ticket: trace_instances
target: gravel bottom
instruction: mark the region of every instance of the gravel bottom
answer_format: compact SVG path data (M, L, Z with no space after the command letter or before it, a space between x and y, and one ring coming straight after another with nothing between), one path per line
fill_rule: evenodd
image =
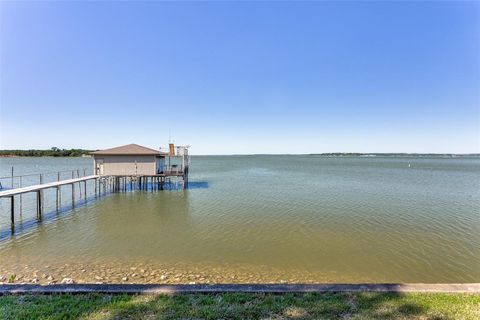
M154 283L175 284L204 284L227 283L317 283L340 282L349 282L348 279L343 279L335 274L328 275L312 273L302 270L286 273L282 270L277 270L261 266L213 266L187 265L178 264L174 265L164 265L141 263L134 264L114 263L91 263L87 264L75 263L67 263L59 265L28 265L8 267L0 266L0 284L11 283L23 284L28 283L45 284L70 283L121 283L144 284Z

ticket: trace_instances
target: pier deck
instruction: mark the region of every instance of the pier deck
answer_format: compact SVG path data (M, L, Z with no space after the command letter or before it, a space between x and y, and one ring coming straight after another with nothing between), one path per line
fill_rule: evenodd
M183 177L185 173L182 170L177 172L167 172L162 174L148 175L93 175L71 179L62 180L53 182L12 189L4 191L0 191L0 198L5 197L9 197L31 192L34 192L50 188L54 188L75 183L77 183L95 179L104 177L105 178L111 177L116 178L124 177L135 178L154 178L177 177Z
M0 191L0 198L5 197L9 197L26 193L39 191L44 189L60 187L60 186L69 185L75 183L77 183L94 179L101 177L97 175L91 175L89 176L64 180L41 184L30 186L12 189L4 191Z
M87 200L87 181L94 180L94 191L95 197L105 194L109 191L116 192L131 190L135 189L142 190L164 190L164 184L172 182L177 186L180 178L183 190L188 183L188 171L178 170L171 170L160 173L162 174L144 175L92 175L79 177L80 173L77 169L77 178L60 180L60 171L57 175L57 181L45 183L42 183L43 178L43 174L39 174L41 184L22 187L20 182L20 187L2 191L0 191L0 199L5 198L10 198L11 224L13 231L15 223L15 198L17 195L20 199L20 212L22 212L22 195L28 193L36 193L37 218L41 220L44 205L43 194L44 190L56 188L56 210L58 211L61 205L61 195L60 190L62 186L71 186L72 195L71 200L72 209L75 205L76 199L75 185L79 185L80 195L82 199L82 192L81 183L83 183L83 198ZM14 185L13 180L14 177L12 173L12 186ZM72 171L72 178L76 172Z

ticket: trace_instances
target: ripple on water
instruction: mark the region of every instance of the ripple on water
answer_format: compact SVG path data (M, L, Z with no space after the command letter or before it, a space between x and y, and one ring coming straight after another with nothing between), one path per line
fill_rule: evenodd
M282 279L310 282L351 282L374 281L399 282L464 282L480 280L480 159L409 159L415 169L408 169L403 158L337 158L298 156L233 156L229 157L193 157L191 181L206 183L209 188L193 188L187 191L139 192L113 195L79 205L73 211L68 208L69 190L63 190L64 212L24 228L12 239L5 239L0 242L1 272L21 272L24 265L35 267L49 265L56 277L69 270L83 282L101 275L102 264L120 279L125 276L127 266L148 265L151 270L179 270L185 274L197 272L210 281L226 281L232 277L237 281L278 281ZM24 197L24 219L35 217L34 197ZM8 205L0 201L0 221L8 220ZM47 210L53 211L52 193L46 195ZM134 282L153 281L157 278L134 278Z

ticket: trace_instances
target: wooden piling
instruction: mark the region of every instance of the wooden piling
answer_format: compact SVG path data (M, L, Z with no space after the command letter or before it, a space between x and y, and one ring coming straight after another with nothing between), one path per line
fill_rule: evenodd
M41 207L42 208L40 208L43 213L44 209L44 201L43 190L39 190L39 194L41 199L40 198ZM44 178L43 174L40 174L40 184L43 184Z
M57 191L56 189L57 195L56 193L57 199L57 213L59 209L60 206L61 208L61 191L60 187L57 187ZM60 172L61 171L57 172L57 182L61 181L60 180Z
M14 196L11 196L11 221L12 227L15 223L14 218L15 209L14 202Z
M21 193L19 196L20 213L21 216L22 214L22 208L23 196ZM22 185L22 176L20 176L19 179L19 186L21 189Z
M72 208L74 208L75 204L75 185L76 184L72 183Z
M37 219L41 219L42 211L42 199L40 190L38 191L37 192Z
M60 203L60 192L59 188L61 187L56 187L56 209L57 213L59 211Z

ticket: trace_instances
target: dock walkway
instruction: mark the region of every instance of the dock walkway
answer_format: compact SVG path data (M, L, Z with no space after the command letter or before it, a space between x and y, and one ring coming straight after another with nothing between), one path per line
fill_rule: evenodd
M12 189L3 191L0 191L0 198L11 198L11 227L14 231L15 219L15 196L20 196L20 209L21 211L22 194L35 192L37 195L37 218L41 219L43 208L43 192L45 189L56 188L56 207L58 212L61 202L59 189L63 186L70 185L72 188L72 208L75 204L75 184L79 184L83 182L84 186L84 197L87 198L86 182L90 180L95 180L95 196L97 193L97 181L100 176L96 175L87 176L81 177L40 184Z
M34 192L50 188L54 188L75 183L78 183L98 178L101 176L95 175L91 175L89 176L64 180L41 184L30 186L19 188L12 189L4 191L0 191L0 198L5 197L11 197L13 196L31 192Z
M87 200L87 181L93 180L95 197L100 196L110 191L117 192L131 190L138 188L138 190L146 190L151 189L152 192L156 190L163 190L166 183L174 183L177 187L178 183L178 177L182 179L182 187L184 190L188 182L188 171L165 171L160 174L148 175L93 175L85 176L85 169L84 176L80 177L80 173L77 169L77 178L73 178L76 171L72 171L72 179L60 180L60 172L57 173L57 181L45 183L42 183L43 179L43 174L39 174L39 178L40 184L22 187L20 179L19 187L6 190L0 192L0 199L5 198L10 198L11 224L12 230L14 230L15 220L15 196L19 198L19 202L20 214L22 211L22 195L28 193L36 193L37 219L41 220L44 209L44 203L43 194L44 190L56 188L56 211L60 209L62 203L60 190L62 186L71 186L71 201L72 209L75 205L76 199L76 194L75 190L77 184L80 192L79 196L82 198L82 189L81 185L83 182L83 198ZM16 176L12 176L12 186L14 185L13 180Z

